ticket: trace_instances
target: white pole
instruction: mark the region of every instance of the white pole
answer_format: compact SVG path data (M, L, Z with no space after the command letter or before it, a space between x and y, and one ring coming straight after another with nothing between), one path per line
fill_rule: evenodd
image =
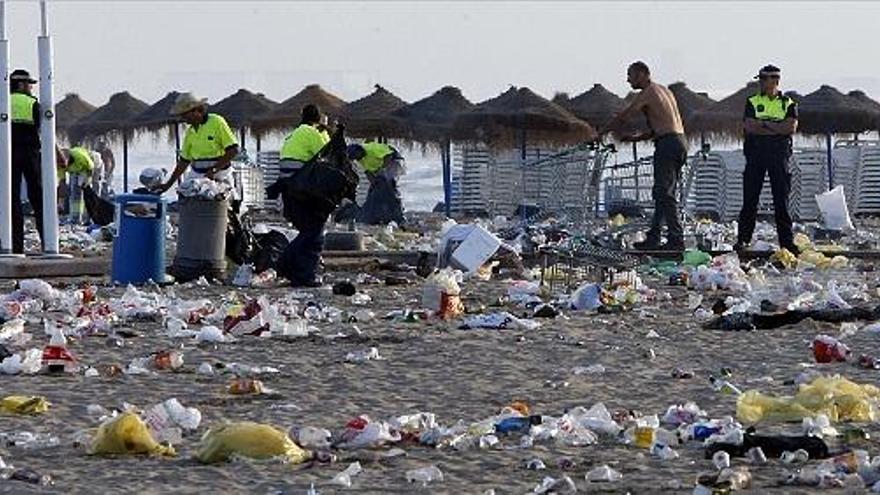
M20 201L20 198L12 198L11 130L10 111L9 60L9 45L6 32L5 0L0 0L0 70L3 80L0 90L0 255L10 255L12 251L12 217L11 213L12 201L16 200Z
M43 224L43 235L44 255L53 256L59 254L59 244L57 202L57 184L55 152L56 146L53 80L53 57L51 39L49 35L47 7L46 0L40 0L41 16L41 34L38 39L40 97L39 101L41 112L40 123Z

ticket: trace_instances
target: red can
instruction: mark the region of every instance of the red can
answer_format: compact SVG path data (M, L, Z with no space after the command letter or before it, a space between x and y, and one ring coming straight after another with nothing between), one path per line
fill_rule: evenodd
M845 361L850 353L850 349L844 344L833 337L826 335L819 335L814 340L812 344L815 360L819 363L827 363Z

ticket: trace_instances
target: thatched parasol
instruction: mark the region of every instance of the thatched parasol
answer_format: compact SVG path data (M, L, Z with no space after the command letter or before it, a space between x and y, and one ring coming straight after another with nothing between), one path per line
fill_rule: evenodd
M481 103L470 111L462 114L457 118L453 127L453 137L459 139L483 141L494 147L510 145L524 146L527 141L560 145L566 145L597 139L596 131L588 124L560 106L536 94L527 88L512 87L499 96Z
M239 89L237 92L227 97L208 107L209 112L218 114L224 117L231 127L236 129L249 128L255 119L260 116L265 115L275 109L279 104L267 98L262 94L256 94L251 92L246 89Z
M346 131L351 137L366 138L383 138L393 133L396 125L395 119L391 115L394 111L404 107L407 103L379 85L375 85L374 93L348 104L343 108L341 120L346 124Z
M860 90L854 90L847 93L847 96L852 99L869 109L880 114L880 103L866 95L866 93Z
M445 86L430 96L394 111L392 115L398 124L394 137L425 143L438 143L440 148L444 195L444 202L447 216L451 216L451 133L453 124L457 116L474 108L474 104L464 97L460 89L452 86Z
M800 98L795 97L799 107L798 132L809 135L825 135L826 139L828 176L828 183L829 191L833 186L832 134L840 133L859 133L876 128L880 113L856 99L843 94L831 86L822 85L819 89Z
M55 105L56 123L56 130L62 134L66 134L67 131L73 124L96 110L95 106L83 100L76 93L68 93L62 100Z
M394 136L413 141L440 143L449 139L452 126L458 115L471 110L475 105L463 96L460 89L452 86L445 86L430 96L395 110L391 115L397 121L398 127Z
M254 132L259 135L275 131L285 131L296 125L300 120L302 108L308 104L316 104L322 112L332 118L338 118L341 114L346 102L340 98L326 91L317 84L312 84L307 86L295 95L283 101L272 110L265 114L255 117L252 124Z
M721 100L702 110L697 110L691 115L689 133L704 133L710 135L718 135L737 138L742 137L742 123L744 110L747 99L758 92L758 82L749 82L745 87Z
M128 142L133 132L132 119L149 107L146 103L134 97L127 92L121 92L111 96L108 103L81 119L70 127L68 134L74 142L103 135L116 136L121 134L123 147L123 180L124 192L128 192Z
M798 131L804 134L814 134L859 133L875 128L880 112L840 92L831 86L823 85L817 90L798 99L799 114Z
M600 84L596 83L592 88L577 96L568 100L567 104L562 106L579 118L593 125L603 128L621 111L626 107L626 102L621 98L604 87Z
M176 100L180 94L178 91L171 91L165 96L151 105L142 112L131 119L132 126L137 130L141 130L151 132L156 132L172 124L178 123L179 119L175 116L171 115L171 110Z
M129 135L133 129L130 120L148 107L146 103L134 97L127 92L120 92L111 96L107 104L95 110L69 127L68 134L73 141L77 141L106 134L113 135L121 134L125 137Z
M697 93L688 88L684 82L676 82L668 86L668 87L675 97L686 131L690 133L691 129L691 120L695 112L709 108L716 102L710 98L706 93Z

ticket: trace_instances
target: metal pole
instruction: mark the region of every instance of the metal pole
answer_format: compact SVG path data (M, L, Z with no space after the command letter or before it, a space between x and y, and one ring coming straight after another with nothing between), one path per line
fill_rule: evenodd
M240 130L240 137L241 145L240 147L242 151L246 150L246 131L244 127L243 126Z
M12 198L11 130L10 111L9 58L9 43L6 36L5 0L0 0L0 71L2 71L3 81L0 91L0 255L9 256L12 252L12 217L11 213L12 201L20 201L20 198Z
M127 132L123 132L123 175L124 173L123 182L123 188L125 193L128 193L129 189L128 181L129 179L128 149L128 137Z
M828 190L832 190L834 182L833 177L832 151L832 137L830 133L826 133L827 160L828 186Z
M635 200L637 206L640 202L640 186L639 169L639 165L637 149L637 143L633 141L632 146L632 151L634 167L634 178Z
M441 148L442 175L443 185L445 214L447 218L451 218L451 141L447 139L442 143Z
M56 157L56 136L54 106L54 92L53 83L54 77L52 44L48 26L48 18L46 0L40 0L41 18L41 34L38 38L40 108L42 113L40 121L43 224L43 256L56 257L60 255L58 229Z
M175 141L175 163L180 151L180 142L179 123L175 122L173 125L173 129Z

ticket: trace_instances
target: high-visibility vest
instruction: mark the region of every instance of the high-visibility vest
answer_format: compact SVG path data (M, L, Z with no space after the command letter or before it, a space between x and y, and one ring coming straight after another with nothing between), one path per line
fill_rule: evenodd
M775 97L771 97L760 93L748 98L755 112L755 117L757 120L776 121L781 121L785 119L789 108L796 103L789 97L779 94Z
M283 160L290 160L302 162L307 162L320 152L330 139L328 134L309 124L301 124L290 134L286 137L280 152L280 158Z
M365 171L373 173L377 172L383 168L385 164L385 157L392 154L396 151L393 147L384 143L372 142L369 142L362 144L365 152L365 156L359 160L361 165Z
M10 100L12 123L25 124L29 124L33 125L35 122L33 116L34 106L37 102L37 99L28 94L22 93L11 93Z

